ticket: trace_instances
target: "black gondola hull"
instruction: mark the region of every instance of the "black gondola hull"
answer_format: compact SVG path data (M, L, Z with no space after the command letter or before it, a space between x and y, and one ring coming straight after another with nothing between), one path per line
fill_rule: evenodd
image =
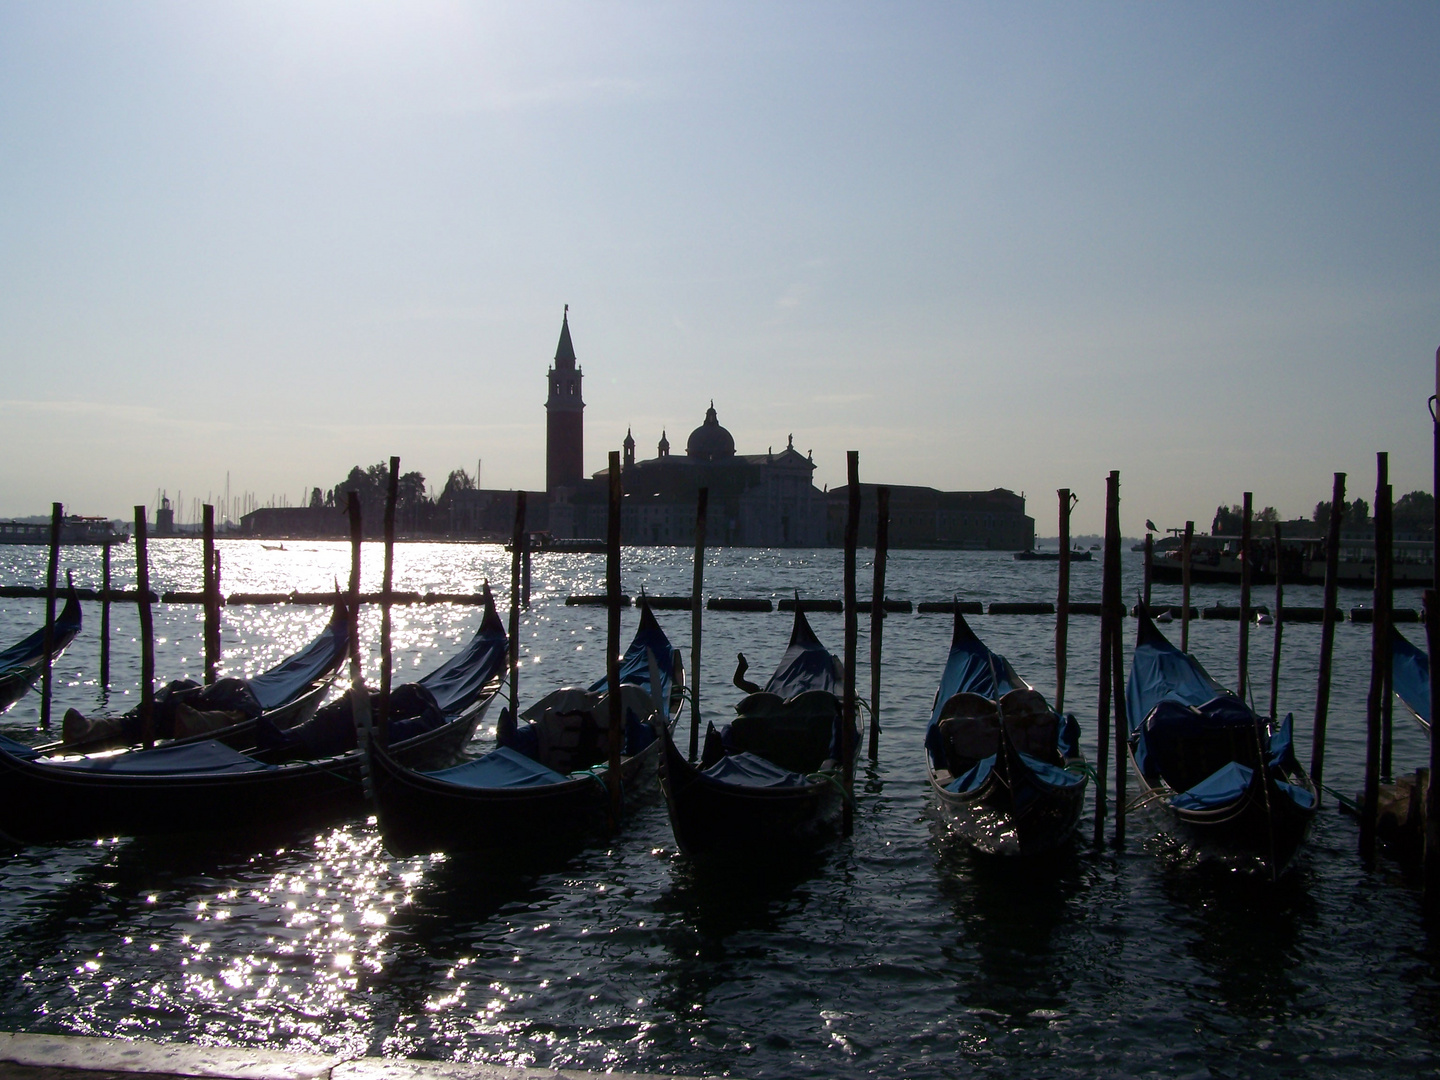
M683 757L667 734L660 763L660 779L673 831L680 849L692 858L724 855L771 856L812 849L835 837L844 799L838 771L803 787L761 788L726 783L705 775Z
M995 770L978 789L966 792L949 792L930 766L929 779L945 821L956 835L971 846L987 854L1014 856L1040 855L1058 848L1076 831L1083 809L1086 783L1064 786L1047 784L1017 760L1011 764L1011 784Z

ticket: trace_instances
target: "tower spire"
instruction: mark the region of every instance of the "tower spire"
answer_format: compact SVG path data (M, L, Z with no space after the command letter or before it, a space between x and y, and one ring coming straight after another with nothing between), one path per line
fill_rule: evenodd
M568 304L567 302L562 319L562 327L555 357L555 371L570 371L575 369L576 363L576 358L568 325Z

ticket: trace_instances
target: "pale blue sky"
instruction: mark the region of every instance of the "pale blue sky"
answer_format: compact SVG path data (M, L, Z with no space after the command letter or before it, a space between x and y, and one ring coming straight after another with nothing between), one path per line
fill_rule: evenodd
M125 514L161 486L189 498L231 487L291 497L395 453L435 482L483 457L485 486L543 486L544 375L567 301L585 382L587 471L632 428L646 457L663 429L680 445L712 399L743 453L786 443L815 451L818 483L843 483L845 449L858 449L867 481L1025 490L1041 534L1053 533L1055 487L1079 490L1078 529L1099 529L1105 472L1121 469L1125 531L1199 521L1246 489L1290 515L1309 511L1339 468L1370 499L1376 450L1390 450L1397 491L1430 486L1429 395L1440 323L1440 4L565 5L349 4L0 4L0 515L42 512L57 498L77 512Z

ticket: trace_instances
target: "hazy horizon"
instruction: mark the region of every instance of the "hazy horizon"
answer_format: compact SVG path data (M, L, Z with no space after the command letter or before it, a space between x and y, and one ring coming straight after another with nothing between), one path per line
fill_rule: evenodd
M1376 451L1388 451L1395 494L1432 487L1430 396L1440 335L1439 8L1432 4L1118 5L473 5L467 3L15 4L0 8L0 446L0 516L42 514L58 499L72 512L124 517L162 488L185 502L224 490L296 498L396 453L438 491L450 469L483 467L483 487L544 487L544 385L566 303L585 384L585 471L599 470L630 428L645 458L664 430L678 451L712 400L743 454L786 445L815 452L817 486L843 484L846 449L859 449L862 481L1024 492L1039 533L1053 534L1057 487L1078 491L1075 532L1100 530L1106 473L1121 470L1123 531L1204 521L1248 490L1286 517L1308 516L1338 470L1349 473L1349 496L1374 500Z

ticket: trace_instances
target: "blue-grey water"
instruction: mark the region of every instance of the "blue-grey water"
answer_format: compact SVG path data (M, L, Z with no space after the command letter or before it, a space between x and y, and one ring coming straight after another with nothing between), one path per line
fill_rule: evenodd
M1328 795L1307 848L1278 887L1191 865L1162 843L1133 835L1122 853L1081 842L1058 860L1019 866L969 854L934 823L919 745L951 629L948 615L887 618L879 764L863 767L854 836L775 877L723 878L699 873L678 854L661 801L652 798L614 837L555 867L522 872L445 857L392 858L364 817L284 837L115 840L0 853L0 1028L561 1067L746 1076L1376 1075L1433 1072L1440 1061L1440 946L1421 926L1418 895L1391 862L1368 874L1357 865L1357 828ZM537 557L531 609L522 616L521 700L598 675L604 658L604 613L563 605L566 594L602 591L602 556ZM1015 562L1005 553L903 553L891 556L887 594L907 599L1053 600L1055 565ZM839 597L843 578L839 551L723 550L709 555L705 587L711 595ZM347 572L344 544L221 542L225 591L324 589ZM728 683L738 649L764 672L784 650L790 616L705 612L701 703L706 717L723 717L739 694ZM1361 783L1369 626L1339 626L1326 782L1347 794ZM274 605L223 612L225 669L253 673L287 655L326 620L323 609ZM453 592L508 582L509 558L497 546L416 544L397 547L396 588ZM403 672L424 673L470 636L478 608L423 606L396 609L396 656ZM1054 692L1053 618L985 615L973 625L1048 697ZM1320 626L1286 626L1279 704L1296 715L1301 756L1308 760ZM57 666L55 709L98 710L99 605L85 605L86 630ZM202 664L199 607L157 607L158 677L199 676ZM1079 714L1094 756L1099 620L1073 618L1067 704ZM689 552L637 547L624 552L625 591L689 592ZM113 607L111 709L135 702L139 663L135 611ZM1238 624L1200 621L1191 627L1191 648L1223 682L1235 682ZM151 578L158 589L200 587L198 542L154 541ZM0 583L39 583L44 572L41 548L0 548ZM43 622L43 601L0 600L0 642L9 643ZM1428 744L1397 705L1396 772L1425 763ZM1256 704L1267 707L1272 630L1251 628ZM30 694L0 719L0 732L34 740L39 694ZM99 551L66 549L78 585L99 585ZM1075 564L1073 598L1098 600L1099 563ZM662 624L689 657L689 614L661 613ZM842 617L813 615L817 633L840 653ZM378 614L362 620L372 670L378 670ZM366 545L364 588L379 587L380 548ZM868 693L868 617L862 617L858 685ZM1235 602L1235 588L1197 588L1196 603ZM1319 589L1290 587L1287 603L1319 605ZM129 552L116 551L116 584L134 581ZM870 591L869 553L861 553L861 596ZM1157 587L1156 600L1178 601L1178 588ZM1414 591L1400 591L1398 605L1419 607ZM1140 556L1125 553L1132 587Z

